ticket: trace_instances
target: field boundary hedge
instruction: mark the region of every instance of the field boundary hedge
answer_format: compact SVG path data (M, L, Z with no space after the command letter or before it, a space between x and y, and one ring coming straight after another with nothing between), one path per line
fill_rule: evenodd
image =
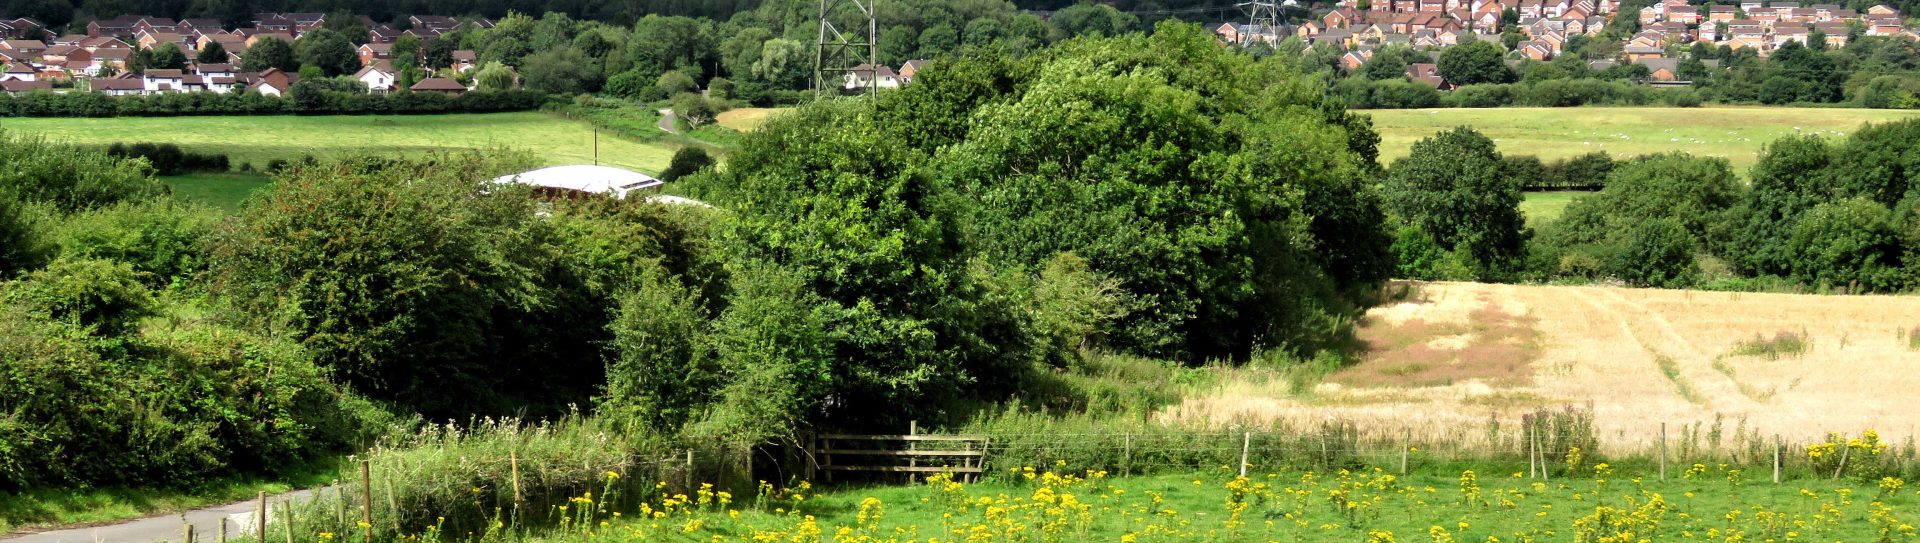
M405 92L374 94L304 89L297 87L285 96L270 96L252 92L227 94L204 92L133 96L112 96L95 92L37 92L16 96L0 94L0 117L143 117L209 115L271 115L304 114L316 115L473 113L538 110L547 100L547 94L529 90L475 91L456 96L424 92Z

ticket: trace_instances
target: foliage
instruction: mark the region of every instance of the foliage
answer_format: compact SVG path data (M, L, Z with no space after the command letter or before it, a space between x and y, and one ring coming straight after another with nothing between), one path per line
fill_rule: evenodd
M1438 72L1447 82L1457 86L1496 83L1508 83L1514 81L1514 76L1503 60L1504 54L1499 45L1475 38L1466 43L1444 49L1437 62Z
M1423 229L1441 249L1459 252L1477 278L1498 280L1519 272L1526 242L1531 234L1517 208L1520 198L1520 181L1503 176L1502 160L1489 139L1470 128L1460 127L1417 142L1408 157L1393 162L1383 186L1389 208L1404 220Z
M169 176L202 171L224 172L229 169L228 156L221 154L202 154L183 151L178 145L167 143L156 144L150 143L136 143L129 145L116 142L108 147L107 155L121 158L143 158L152 166L156 175Z
M332 30L323 28L303 33L294 45L295 54L301 67L317 66L329 77L352 74L361 67L359 59L347 37Z
M141 96L112 96L89 92L55 93L36 92L16 97L0 94L0 116L37 117L117 117L204 115L284 115L294 113L333 114L427 114L433 113L515 111L537 109L547 99L543 93L521 90L477 91L455 96L424 92L400 92L384 94L368 94L363 86L342 86L331 79L316 85L306 81L295 85L296 94L288 96L267 96L255 92L233 93L175 93Z
M603 77L599 68L591 63L589 59L579 51L569 45L532 53L526 57L521 73L524 86L528 89L549 94L570 95L596 90L600 87Z
M164 199L125 203L69 215L52 233L52 241L64 258L105 259L128 264L146 286L157 289L188 281L207 268L208 240L215 230L219 216L208 209Z
M1867 198L1858 197L1816 205L1796 220L1788 245L1790 278L1808 285L1842 287L1871 291L1897 290L1905 284L1900 265L1900 243L1890 210Z
M123 201L136 201L164 194L167 187L148 176L141 162L121 160L98 152L83 152L70 145L49 142L37 136L19 136L0 130L0 191L10 192L22 201L48 204L61 211L68 212L108 205Z
M256 44L249 47L242 59L241 69L249 72L262 71L271 68L290 73L298 70L300 66L292 44L279 39L268 38L260 40Z
M1607 272L1634 287L1683 288L1692 285L1699 273L1695 258L1695 239L1680 220L1664 217L1645 221L1633 226L1624 236L1619 248L1608 261Z
M696 129L713 121L718 112L711 101L697 93L688 92L675 95L671 101L676 118L685 124L689 130Z
M694 146L681 147L674 153L669 166L660 176L661 180L671 182L714 166L716 162L704 149Z
M12 189L0 189L0 278L8 277L17 271L39 267L47 257L48 250L39 238L37 214L34 209L14 195Z

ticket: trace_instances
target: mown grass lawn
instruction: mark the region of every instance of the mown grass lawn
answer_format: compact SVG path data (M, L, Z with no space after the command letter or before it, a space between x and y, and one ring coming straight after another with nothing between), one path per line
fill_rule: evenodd
M1744 177L1764 145L1784 136L1803 134L1840 136L1853 132L1865 123L1905 119L1920 116L1920 111L1751 106L1690 108L1636 107L1368 110L1382 138L1380 153L1383 164L1406 155L1415 141L1457 126L1471 126L1495 141L1504 154L1536 155L1545 160L1566 158L1594 151L1606 151L1618 157L1676 151L1728 158L1736 173Z
M116 142L175 143L190 151L227 153L236 164L248 163L259 169L272 159L292 160L309 154L322 158L361 153L421 153L434 150L507 148L529 150L547 164L592 163L595 135L587 123L538 112L386 116L204 116L95 118L0 118L0 130L43 135L51 139L87 145L106 145ZM675 148L666 143L639 143L602 133L598 139L600 163L656 174L665 169Z

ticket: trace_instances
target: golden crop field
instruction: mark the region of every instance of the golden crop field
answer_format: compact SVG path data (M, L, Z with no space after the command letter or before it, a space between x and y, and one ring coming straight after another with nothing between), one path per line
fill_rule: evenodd
M1560 159L1603 150L1619 157L1675 151L1727 158L1738 175L1744 176L1757 158L1762 146L1787 135L1812 134L1839 137L1857 130L1862 124L1912 118L1920 112L1897 110L1741 106L1692 108L1632 107L1367 110L1382 138L1379 157L1384 164L1407 154L1415 141L1457 126L1471 126L1495 141L1503 153L1538 156L1544 160Z
M1233 379L1158 415L1167 420L1352 421L1385 435L1396 435L1404 428L1431 438L1487 426L1491 417L1516 421L1521 413L1564 406L1591 406L1600 438L1618 444L1652 444L1665 422L1672 433L1708 428L1718 416L1727 435L1807 440L1831 433L1874 429L1894 440L1916 436L1920 423L1920 347L1920 298L1909 296L1853 296L1740 293L1577 286L1541 286L1419 282L1406 300L1370 310L1358 335L1370 347L1365 360L1333 374L1311 391L1292 391L1280 380Z

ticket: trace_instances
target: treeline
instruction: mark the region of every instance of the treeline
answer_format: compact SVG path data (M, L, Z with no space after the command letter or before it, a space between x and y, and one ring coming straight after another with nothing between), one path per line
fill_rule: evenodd
M1462 128L1420 142L1408 158L1396 161L1387 179L1389 202L1404 221L1394 245L1402 276L1413 278L1573 281L1616 280L1631 285L1669 288L1778 289L1876 293L1908 292L1920 287L1920 188L1903 173L1914 167L1905 156L1920 150L1920 120L1871 125L1838 142L1813 136L1785 138L1768 146L1744 185L1723 159L1676 153L1645 156L1618 162L1600 172L1601 157L1575 159L1605 179L1603 190L1575 200L1560 218L1530 229L1510 211L1527 180L1551 176L1515 164L1538 161L1500 156L1486 137Z
M286 96L271 96L253 92L220 93L200 92L121 96L82 92L64 93L38 92L15 96L0 94L0 116L35 117L102 117L125 116L323 114L410 114L517 111L539 109L548 97L543 93L522 90L478 91L453 96L432 92L398 92L382 94L325 89L302 82Z

